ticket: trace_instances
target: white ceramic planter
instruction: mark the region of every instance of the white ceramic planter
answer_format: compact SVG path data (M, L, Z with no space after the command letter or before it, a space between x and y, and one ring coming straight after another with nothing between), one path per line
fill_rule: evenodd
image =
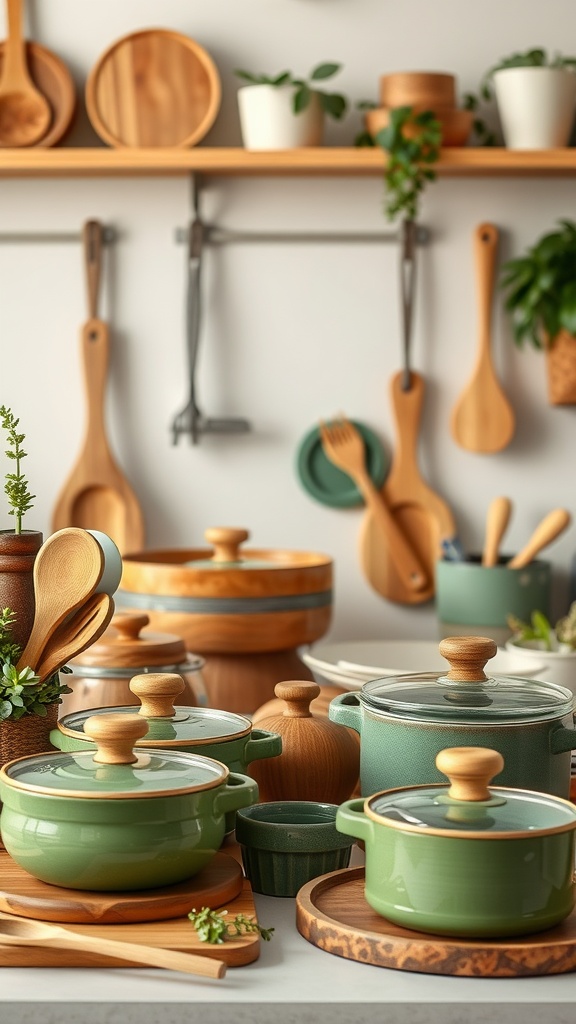
M532 67L503 68L494 74L493 81L503 135L508 149L548 149L568 146L576 107L576 72L562 68Z
M576 652L566 644L559 644L558 649L551 651L545 651L539 641L526 641L522 643L515 643L510 640L506 643L506 649L511 652L521 653L525 658L533 658L535 663L539 662L542 667L538 678L568 688L576 695Z
M238 100L241 130L244 147L251 150L278 150L321 145L323 140L324 115L317 96L312 94L311 101L306 109L295 115L292 105L295 88L290 85L276 87L264 84L243 86L238 91Z

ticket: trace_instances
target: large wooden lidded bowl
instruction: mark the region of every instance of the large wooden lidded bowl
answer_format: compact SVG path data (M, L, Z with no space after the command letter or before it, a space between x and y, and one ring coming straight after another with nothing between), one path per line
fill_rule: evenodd
M124 555L121 585L116 597L118 607L145 610L149 616L152 628L175 633L183 638L189 650L206 657L203 674L210 706L241 713L250 713L274 695L274 685L285 678L313 678L297 656L296 647L316 641L328 631L332 612L332 558L316 552L276 549L239 549L250 534L244 529L217 527L206 530L205 537L212 548L154 550Z

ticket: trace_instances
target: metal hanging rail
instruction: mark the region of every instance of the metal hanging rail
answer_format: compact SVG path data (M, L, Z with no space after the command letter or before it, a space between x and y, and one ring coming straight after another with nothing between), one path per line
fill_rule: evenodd
M242 243L277 243L281 242L298 243L383 243L399 243L402 237L400 232L335 232L320 231L316 232L302 231L242 231L204 224L204 242L213 245L220 245ZM430 237L429 231L424 227L416 225L416 244L426 244ZM176 242L181 243L187 242L188 234L187 228L176 228Z
M48 243L52 244L69 243L83 243L83 237L82 232L60 232L52 231L40 232L12 231L10 232L0 232L0 244L27 244ZM105 226L102 233L102 240L104 244L111 244L118 240L118 232L113 226Z

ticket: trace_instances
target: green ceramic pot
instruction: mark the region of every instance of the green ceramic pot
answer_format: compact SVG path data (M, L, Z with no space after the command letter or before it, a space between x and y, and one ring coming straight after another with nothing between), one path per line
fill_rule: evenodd
M255 892L276 897L295 897L298 891L305 883L322 874L348 866L353 840L338 831L335 824L337 805L307 801L277 801L247 807L237 813L236 838L240 845L245 872Z
M422 932L476 938L504 938L552 928L570 914L574 905L574 831L576 827L576 807L567 801L530 791L482 787L473 797L461 789L463 779L467 785L475 769L470 769L470 756L489 778L501 767L501 757L496 751L468 747L443 751L437 762L451 778L451 786L424 786L385 791L367 799L346 801L338 810L335 826L343 832L365 842L365 899L375 911L393 923ZM454 771L450 770L455 760L460 766Z
M374 680L363 685L360 691L339 695L330 702L329 719L357 731L361 735L360 780L362 794L368 796L383 789L442 781L434 760L441 749L453 746L481 746L496 749L504 756L505 766L498 781L505 785L532 789L563 797L569 797L571 750L576 748L576 732L573 726L574 695L567 689L550 683L518 677L489 678L484 671L484 663L496 653L496 644L488 638L456 637L442 640L439 651L450 661L450 670L445 673L429 673Z
M234 773L249 774L248 768L252 762L269 757L278 756L282 750L282 740L280 734L254 728L248 718L230 712L201 707L176 706L174 702L184 686L181 676L173 673L147 673L134 676L128 685L141 701L139 713L147 723L147 733L134 744L137 749L153 748L194 753L221 761ZM65 715L50 734L50 742L61 751L95 750L95 743L85 734L84 727L87 718L111 712L133 715L138 708L132 706L92 709ZM232 832L235 826L235 811L226 816L226 832Z
M0 794L3 804L0 820L0 830L7 852L22 868L43 881L68 888L111 891L145 889L174 884L196 875L212 858L222 844L226 832L225 815L258 800L258 784L242 774L233 774L221 762L190 753L157 750L133 751L133 745L147 730L146 722L137 715L112 714L96 716L85 723L86 733L97 743L97 751L47 753L11 761L0 772Z

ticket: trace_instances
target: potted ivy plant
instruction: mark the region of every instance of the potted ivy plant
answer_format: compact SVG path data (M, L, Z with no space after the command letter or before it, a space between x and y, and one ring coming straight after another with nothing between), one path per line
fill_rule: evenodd
M296 77L290 70L271 76L237 69L235 73L245 84L238 91L238 103L243 144L247 150L271 150L322 145L325 114L337 120L343 117L348 107L348 100L340 93L328 92L319 85L340 71L341 65L337 63L325 62L314 67L307 78Z
M389 221L401 217L410 222L417 221L422 194L426 186L437 178L434 164L439 160L441 143L441 125L431 111L415 112L411 106L391 108L387 125L368 138L383 150L387 158L384 174L385 196L385 214ZM366 144L366 137L359 137L360 144Z
M550 54L543 48L533 48L503 58L487 71L480 84L480 96L488 102L495 97L505 144L509 149L547 149L567 146L570 138L576 105L576 57Z
M557 229L543 235L520 257L507 261L502 268L500 285L505 293L505 308L511 314L514 340L520 348L526 343L546 353L549 402L554 405L570 405L576 403L576 277L574 269L576 265L576 223L566 219L559 221Z

